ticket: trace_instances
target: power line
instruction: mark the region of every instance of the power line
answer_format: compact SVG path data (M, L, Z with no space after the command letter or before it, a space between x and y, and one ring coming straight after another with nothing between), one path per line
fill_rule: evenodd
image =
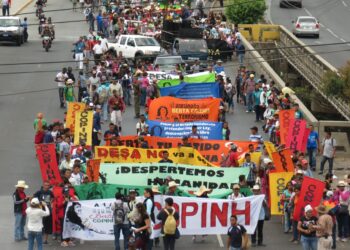
M314 47L333 46L350 44L350 41L349 41L344 42L331 43L319 44L303 45L289 46L270 48L248 49L244 50L247 52L251 52L256 51L256 52L268 50L270 51L273 50L280 50L297 48ZM62 60L60 61L48 61L30 62L26 62L6 63L0 63L0 67L3 66L11 66L26 65L47 64L71 63L78 62L74 60ZM228 50L224 51L220 51L220 53L224 53L235 52L235 50ZM149 56L143 55L145 56L141 56L138 58L149 58ZM313 55L313 53L308 53L305 55ZM92 62L95 59L91 59ZM347 51L349 50L345 50L343 51Z
M318 52L308 54L302 53L290 56L274 58L266 60L261 56L253 59L251 60L245 60L246 65L247 64L257 64L265 62L269 62L273 61L280 60L297 57L303 57L311 55L319 55L335 53L350 51L350 48L348 49L337 50L325 52ZM9 72L0 72L0 75L5 75L22 74L41 73L57 73L57 70L43 70L39 71L29 71ZM223 67L227 67L231 66L235 67L241 65L238 63L229 63L225 65ZM5 95L7 94L0 94L0 96ZM263 59L265 60L255 60L257 59Z

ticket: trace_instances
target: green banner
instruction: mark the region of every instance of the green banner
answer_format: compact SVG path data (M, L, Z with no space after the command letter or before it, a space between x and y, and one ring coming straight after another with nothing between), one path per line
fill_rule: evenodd
M181 189L189 193L193 193L197 191L201 185L205 185L208 188L213 190L212 194L215 195L222 193L222 190L229 190L234 184L239 182L239 176L243 175L247 177L250 168L230 168L208 167L204 167L167 163L157 163L153 164L145 163L139 163L135 164L131 163L117 163L115 164L101 164L100 168L100 172L104 183L109 184L140 186L164 185L167 176L169 176L176 181Z
M199 72L201 73L197 73L184 76L184 82L189 83L200 83L215 82L215 73L203 72ZM157 84L160 88L174 86L176 86L180 84L180 80L178 79L160 79Z
M138 186L133 186L112 184L92 183L84 184L78 186L74 186L75 191L80 201L81 200L106 199L115 197L115 193L119 192L126 197L131 189L135 190L139 194L137 195L142 195L146 187ZM227 188L226 190L220 190L220 193L216 194L217 195L209 194L209 198L220 198L225 199L233 192ZM176 196L183 196L188 197L195 196L183 191L180 186L176 191ZM253 194L250 189L246 187L245 188L241 188L240 192L245 196L249 196ZM167 191L167 187L163 186L159 186L159 190L163 195Z

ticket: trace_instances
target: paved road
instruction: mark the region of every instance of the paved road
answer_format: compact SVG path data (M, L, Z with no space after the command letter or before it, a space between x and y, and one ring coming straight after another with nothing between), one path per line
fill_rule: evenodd
M283 25L290 30L292 29L292 20L299 16L308 16L310 15L315 17L321 22L320 39L310 38L300 38L304 43L312 45L331 43L340 43L350 41L349 25L350 21L350 0L320 0L316 1L312 0L303 0L303 8L279 8L279 0L267 0L269 7L267 14L267 17L274 23ZM343 66L350 59L350 44L346 45L328 46L312 47L316 52L321 53L339 50L349 50L336 53L319 54L334 66L339 67Z
M34 156L32 122L37 112L44 112L49 120L63 117L63 110L58 107L58 94L56 89L47 91L5 96L0 96L0 111L1 115L0 126L0 158L2 162L1 166L0 189L0 216L1 220L0 227L0 244L3 250L20 250L25 249L27 243L13 243L13 231L12 202L10 196L18 179L25 179L30 187L26 193L31 194L39 188L41 176L37 162ZM86 33L87 27L85 23L71 23L56 25L56 39L49 53L44 52L39 39L36 26L30 26L29 32L30 38L29 43L19 47L12 45L1 45L0 56L2 63L59 61L64 60L71 60L71 45L75 37ZM1 82L0 87L0 93L15 93L27 91L37 91L57 87L53 80L57 71L68 64L50 64L40 63L32 65L0 67ZM267 249L279 249L283 246L285 250L302 248L288 243L289 235L283 235L279 218L275 218L270 222L266 223L265 234ZM234 116L230 115L229 120L233 139L247 139L250 127L254 122L253 114L246 114L242 106L238 105ZM191 243L191 237L182 237L177 248L188 249L199 249L210 250L219 248L219 244L216 236L211 236L203 243ZM123 127L123 134L134 134L136 122L133 118L133 108L128 108L126 112ZM81 19L81 15L66 11L64 12L54 12L50 14L54 21L73 20ZM113 242L90 242L79 246L75 249L113 249ZM48 9L68 8L69 0L62 0L53 2L49 1ZM44 70L53 71L48 73L16 74L2 74L9 72L33 71ZM232 66L226 66L227 73L232 77L236 71ZM58 242L53 242L47 249L58 249ZM28 15L30 23L37 23L37 18ZM25 12L33 11L33 7L28 7Z

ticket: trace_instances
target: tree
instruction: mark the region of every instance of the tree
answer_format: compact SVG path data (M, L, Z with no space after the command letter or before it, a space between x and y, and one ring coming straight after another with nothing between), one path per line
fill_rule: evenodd
M257 0L253 1L245 0L230 0L225 9L226 16L227 16L230 21L236 24L252 24L256 23L262 19L264 15L264 13L267 8L265 2L265 0Z

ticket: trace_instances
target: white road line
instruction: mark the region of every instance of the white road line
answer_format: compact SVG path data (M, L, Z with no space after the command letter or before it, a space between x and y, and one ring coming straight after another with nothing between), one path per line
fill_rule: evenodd
M346 40L342 38L339 39L343 42L346 42Z
M339 38L339 36L334 33L331 29L327 28L327 32L328 30L334 37Z
M324 26L321 22L320 25L320 26L324 28L325 26L325 24Z
M310 16L313 16L309 10L305 8L304 7L305 12Z
M345 7L348 7L347 3L343 0L342 2Z
M223 241L221 235L217 234L217 239L221 248L225 247L224 246Z

